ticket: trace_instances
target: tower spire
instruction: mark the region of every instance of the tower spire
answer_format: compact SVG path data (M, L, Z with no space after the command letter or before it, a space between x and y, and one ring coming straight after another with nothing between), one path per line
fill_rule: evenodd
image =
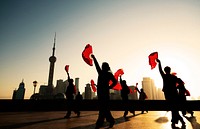
M54 68L56 60L55 53L55 48L56 38L56 34L55 32L54 40L53 51L52 55L49 59L50 63L49 73L48 84L48 94L52 94L53 92L53 82Z
M56 37L56 31L55 33L54 40L53 51L52 56L56 55L55 54L55 49Z

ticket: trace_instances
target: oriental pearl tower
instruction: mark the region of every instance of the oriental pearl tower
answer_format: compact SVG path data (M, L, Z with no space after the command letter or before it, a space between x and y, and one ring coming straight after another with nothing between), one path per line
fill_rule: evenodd
M52 51L53 49L52 55L49 59L50 65L49 70L48 85L47 90L47 94L51 96L53 95L53 82L54 68L56 60L55 53L55 46L56 38L56 34L55 32L54 43L53 47Z

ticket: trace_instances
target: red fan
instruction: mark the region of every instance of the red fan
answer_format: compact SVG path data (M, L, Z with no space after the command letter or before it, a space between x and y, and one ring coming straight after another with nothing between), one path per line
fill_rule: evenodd
M124 73L123 69L118 69L114 75L115 79L119 80L118 79L118 77L124 74Z
M114 75L114 76L117 81L119 76L124 74L124 73L123 69L120 69L116 71ZM118 82L113 88L113 90L121 90L122 88L121 84ZM112 84L112 81L110 81L110 84Z
M133 91L129 86L129 89L130 93L133 93Z
M113 90L121 90L122 88L121 84L118 82L113 88Z
M82 53L82 57L83 59L88 65L93 66L93 61L91 57L92 52L93 54L92 48L93 47L89 44L88 43Z
M65 70L68 74L69 70L69 65L66 65L65 68Z
M156 60L158 57L158 52L154 52L152 53L148 56L149 58L149 64L151 67L151 69L155 68L157 64Z
M91 87L94 93L95 91L96 93L96 86L95 88L96 83L95 85L94 80L91 80Z

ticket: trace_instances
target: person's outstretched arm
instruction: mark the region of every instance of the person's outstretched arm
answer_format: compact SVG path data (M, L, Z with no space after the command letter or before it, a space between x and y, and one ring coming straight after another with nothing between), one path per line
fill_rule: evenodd
M159 70L160 73L163 78L164 74L164 73L162 69L161 62L158 58L156 61L158 62Z
M122 84L122 79L120 75L120 84Z
M140 95L140 93L141 93L137 87L136 89Z
M90 56L94 59L93 60L97 71L100 75L101 69L97 60L93 54Z
M70 78L69 73L67 71L68 79L69 81Z

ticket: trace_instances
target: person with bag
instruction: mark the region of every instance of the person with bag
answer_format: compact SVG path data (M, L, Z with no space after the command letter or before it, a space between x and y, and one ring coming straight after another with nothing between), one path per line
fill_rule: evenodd
M128 86L127 85L125 80L122 80L121 75L120 78L120 83L122 87L121 93L121 97L124 102L126 102L130 99L128 99L128 95L130 92L130 90ZM124 113L123 117L124 117L125 119L128 114L128 110L125 110ZM130 111L133 115L134 117L135 115L135 111Z
M139 100L143 101L148 98L146 94L142 88L141 87L140 92L138 88L135 89L138 91L139 95ZM141 114L144 114L144 110L143 111L142 109ZM148 113L147 109L146 112ZM144 104L143 106L145 106Z
M177 87L178 91L179 99L181 103L185 103L187 101L186 96L190 96L190 95L189 91L185 88L184 81L183 83L182 79L178 78L177 85L178 83ZM190 110L185 111L187 110L183 110L181 111L183 116L185 116L187 112L191 114L191 117L193 117L194 112Z

